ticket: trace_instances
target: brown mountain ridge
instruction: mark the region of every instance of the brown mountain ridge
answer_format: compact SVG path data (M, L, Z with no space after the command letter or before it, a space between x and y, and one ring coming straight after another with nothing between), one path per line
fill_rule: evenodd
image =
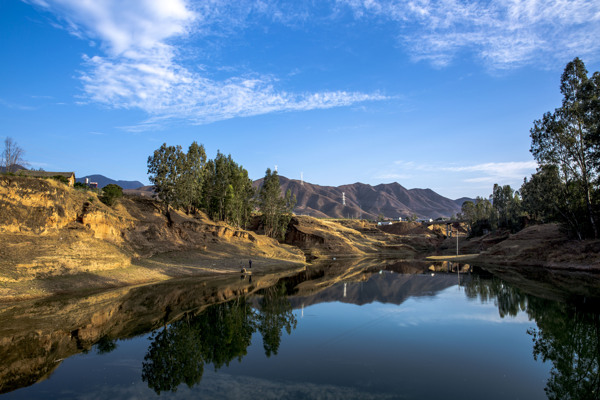
M429 189L407 189L398 183L380 184L375 186L359 183L338 186L322 186L280 176L280 184L284 194L288 189L297 197L297 202L294 212L299 215L306 215L324 218L353 218L376 219L380 215L389 218L398 219L399 217L406 218L415 214L420 218L427 218L450 217L460 211L462 203L444 197ZM258 188L262 183L262 178L253 183ZM345 205L342 203L345 196Z

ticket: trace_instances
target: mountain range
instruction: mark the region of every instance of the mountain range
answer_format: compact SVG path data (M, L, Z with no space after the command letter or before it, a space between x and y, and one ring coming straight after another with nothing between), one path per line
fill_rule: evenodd
M341 302L358 305L369 304L375 302L400 305L409 298L414 297L433 296L445 289L457 285L457 276L453 274L438 273L433 276L421 274L402 274L386 272L372 275L363 282L348 282L340 283L308 296L299 296L291 297L290 301L294 309L321 303Z
M317 185L280 176L280 185L284 193L289 189L296 197L297 201L294 213L301 215L308 215L316 217L343 218L357 218L376 219L381 215L387 218L399 219L399 217L406 218L415 215L420 218L428 218L449 217L459 212L463 202L471 199L465 198L453 200L442 196L430 189L407 189L397 183L381 184L374 186L361 183L356 183L334 187ZM262 183L262 178L253 183L258 188Z

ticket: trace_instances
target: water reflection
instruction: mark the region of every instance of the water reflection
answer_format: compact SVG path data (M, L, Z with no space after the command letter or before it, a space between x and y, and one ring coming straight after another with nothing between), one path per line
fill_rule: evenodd
M552 367L545 391L548 398L554 400L575 399L579 400L600 399L600 301L596 299L571 295L568 302L549 299L529 295L517 287L509 285L498 278L491 276L486 277L478 276L467 284L465 292L468 297L481 299L482 302L496 301L500 317L515 316L522 310L537 324L537 328L533 327L527 330L527 334L531 335L533 343L533 359L552 363Z
M260 306L256 311L243 297L224 303L211 306L198 315L186 314L184 318L162 328L151 335L152 342L144 359L142 370L142 380L158 394L165 391L176 391L179 385L184 383L191 388L201 381L205 364L213 364L215 371L228 364L235 359L241 361L251 343L252 336L257 330L261 334L266 357L277 354L281 341L281 336L284 329L289 335L296 326L297 321L294 315L283 283L263 290L261 294Z
M197 391L210 386L216 371L234 381L235 370L266 371L259 378L274 383L273 376L277 375L288 384L293 378L284 371L293 369L305 380L296 382L297 386L336 383L336 393L377 389L394 399L402 383L407 389L433 371L470 371L464 376L480 373L479 379L502 385L501 378L493 378L505 364L515 363L516 357L497 366L498 358L520 345L518 363L523 366L524 388L537 376L538 399L546 380L546 396L551 399L599 399L600 324L599 319L598 282L588 277L532 272L525 276L521 270L472 268L464 264L351 260L312 266L292 276L273 276L206 282L199 280L180 281L76 299L37 302L29 308L16 305L0 313L0 393L27 386L53 375L42 384L23 389L24 397L43 397L49 382L55 382L63 359L95 347L97 354L110 354L106 359L127 350L128 342L119 340L127 337L139 342L150 331L150 344L144 338L132 380L140 383L146 392L165 395L187 386ZM445 384L472 399L479 387L457 389L448 378ZM252 346L269 359L260 361L260 368L255 368ZM528 373L543 362L551 364L538 375ZM500 330L495 310L502 319L515 322ZM298 322L293 311L305 309L309 316ZM315 352L315 343L331 337L338 341L328 342ZM494 328L477 326L474 322L493 320ZM457 364L455 359L480 361L477 365ZM476 359L489 347L491 357L481 361ZM330 312L316 317L318 308ZM294 340L295 346L290 349L285 340ZM446 341L446 337L452 338L452 347ZM300 360L306 353L310 361ZM313 363L306 369L300 368L307 363ZM327 360L318 358L327 352ZM348 314L337 314L343 308ZM98 380L111 381L99 375ZM467 354L471 345L475 352Z

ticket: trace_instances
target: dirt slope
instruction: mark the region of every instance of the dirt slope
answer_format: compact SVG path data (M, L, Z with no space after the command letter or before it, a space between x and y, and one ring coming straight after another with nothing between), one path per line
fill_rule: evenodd
M480 253L476 260L477 263L531 266L539 266L562 269L595 270L600 270L600 241L584 241L570 240L560 229L557 224L547 224L530 226L515 234L508 235L506 239L494 244ZM485 236L481 244L485 244Z
M429 230L427 234L401 235L390 234L378 229L376 224L363 220L326 220L305 216L295 216L290 223L285 239L285 243L296 246L304 250L309 259L328 257L342 257L350 255L357 256L388 255L400 258L411 259L424 252L433 251L437 242L434 236Z
M112 287L166 279L176 276L195 274L210 274L240 271L240 265L250 258L262 261L257 264L274 268L273 260L283 266L304 261L304 254L299 249L281 244L271 238L211 221L203 215L189 216L173 210L170 224L154 200L134 197L124 198L113 208L103 205L94 193L75 190L55 181L31 178L3 176L0 180L0 291L0 300L42 296L75 288ZM185 261L185 268L169 267L168 262L172 257ZM164 262L160 266L152 260L158 257Z

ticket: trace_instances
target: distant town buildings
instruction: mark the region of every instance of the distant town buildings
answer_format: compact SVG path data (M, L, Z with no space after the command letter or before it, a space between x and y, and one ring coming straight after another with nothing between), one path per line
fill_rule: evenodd
M89 178L86 177L85 180L85 185L91 188L93 188L97 189L98 187L98 182L91 182L90 183Z
M429 223L433 222L433 219L431 218L420 218L422 219L417 219L416 222L423 223Z

